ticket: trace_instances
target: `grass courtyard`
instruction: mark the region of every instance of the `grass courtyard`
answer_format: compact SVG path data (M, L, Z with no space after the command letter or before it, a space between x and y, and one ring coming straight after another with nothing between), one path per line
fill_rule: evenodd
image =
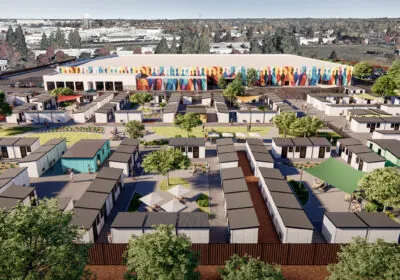
M175 137L178 135L185 137L187 136L187 132L177 127L172 126L165 127L167 126L152 126L148 128L148 130L160 136L169 138L171 137ZM206 127L207 131L213 130L219 133L242 133L248 135L246 126L219 126L215 127ZM263 136L267 135L271 128L272 127L258 126L253 126L250 132L259 134ZM200 137L204 137L206 132L202 132L202 128L201 126L194 129L190 134L191 136Z
M40 144L42 145L48 141L55 138L66 138L67 146L71 146L78 141L82 139L100 139L102 138L102 134L97 133L81 132L44 132L42 133L30 134L25 137L38 137L40 140Z
M169 185L167 185L167 179L160 181L159 186L160 190L164 191L168 191L171 188L176 186L177 185L181 185L186 188L190 188L190 183L186 180L181 178L171 177L173 178L169 178Z
M38 127L33 127L27 126L21 127L23 126L18 126L14 127L0 128L0 137L5 137L10 136L8 137L14 136L28 132L38 129Z

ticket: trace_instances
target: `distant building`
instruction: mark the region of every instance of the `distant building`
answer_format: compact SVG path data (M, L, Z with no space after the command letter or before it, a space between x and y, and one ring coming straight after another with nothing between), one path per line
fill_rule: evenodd
M0 72L2 71L6 71L8 67L8 63L7 59L0 59Z

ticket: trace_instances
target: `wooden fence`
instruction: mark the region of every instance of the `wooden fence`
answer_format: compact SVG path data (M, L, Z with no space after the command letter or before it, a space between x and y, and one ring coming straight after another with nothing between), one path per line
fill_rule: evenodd
M192 251L196 253L200 265L223 265L234 253L242 256L246 254L256 257L260 257L261 261L283 265L324 265L337 262L337 256L340 246L336 244L192 244ZM123 256L128 244L109 244L95 243L89 250L89 264L94 265L121 265L124 263Z

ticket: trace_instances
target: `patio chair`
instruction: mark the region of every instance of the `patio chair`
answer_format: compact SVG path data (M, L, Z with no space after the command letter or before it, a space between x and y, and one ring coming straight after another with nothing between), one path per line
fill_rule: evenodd
M326 182L324 182L320 180L316 180L313 182L312 189L316 189L314 190L322 188L325 183Z

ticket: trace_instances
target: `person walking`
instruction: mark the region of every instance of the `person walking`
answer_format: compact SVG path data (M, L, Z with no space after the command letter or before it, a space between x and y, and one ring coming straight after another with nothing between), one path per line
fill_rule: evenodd
M70 176L70 178L73 183L74 180L74 173L71 169Z

